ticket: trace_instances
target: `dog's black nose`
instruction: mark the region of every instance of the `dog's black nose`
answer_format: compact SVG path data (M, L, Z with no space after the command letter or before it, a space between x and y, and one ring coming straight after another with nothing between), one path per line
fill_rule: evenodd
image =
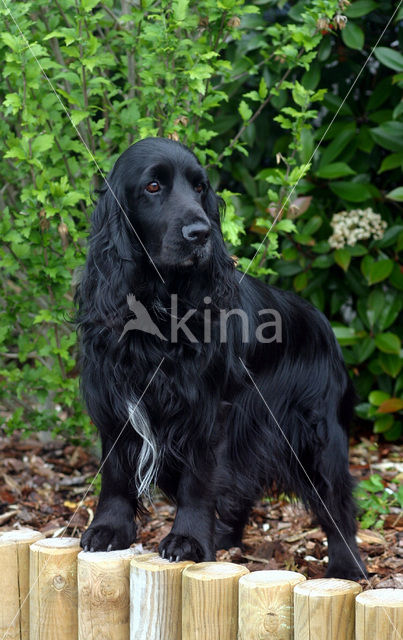
M188 241L195 244L204 244L207 240L210 234L211 229L209 224L202 222L196 222L191 224L183 226L182 231L183 237Z

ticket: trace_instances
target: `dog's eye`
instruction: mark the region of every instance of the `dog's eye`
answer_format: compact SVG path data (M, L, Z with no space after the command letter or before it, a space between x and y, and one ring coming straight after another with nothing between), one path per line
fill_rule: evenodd
M160 186L158 182L157 181L153 181L149 183L148 183L146 187L146 190L151 193L155 193L159 191L160 190Z
M194 188L196 192L201 193L203 191L204 187L205 186L201 183L198 183Z

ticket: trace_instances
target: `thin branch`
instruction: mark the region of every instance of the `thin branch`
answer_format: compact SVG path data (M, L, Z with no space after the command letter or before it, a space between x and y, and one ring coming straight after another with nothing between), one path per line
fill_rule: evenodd
M59 3L58 0L55 0L55 3L59 10L60 14L63 18L68 27L70 27L72 26L70 22Z

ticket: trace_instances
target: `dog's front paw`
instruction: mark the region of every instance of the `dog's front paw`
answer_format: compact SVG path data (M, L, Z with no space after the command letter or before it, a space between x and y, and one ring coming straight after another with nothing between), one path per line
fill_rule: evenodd
M200 542L190 535L182 535L171 533L163 539L159 546L159 552L162 558L166 558L171 562L178 562L182 560L192 560L196 562L209 561L215 561L215 555L213 551L203 546Z
M136 528L135 523L130 521L122 523L118 525L114 523L106 523L94 521L83 535L80 543L84 551L108 551L128 548L136 540Z

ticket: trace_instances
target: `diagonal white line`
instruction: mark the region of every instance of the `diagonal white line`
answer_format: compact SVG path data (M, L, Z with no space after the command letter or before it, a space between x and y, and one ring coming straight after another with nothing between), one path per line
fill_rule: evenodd
M137 408L151 384L155 376L159 370L165 359L165 356L161 360L144 390L129 414L129 418L125 423L115 440L107 455L103 461L83 497L77 506L69 521L62 531L59 537L63 537L66 531L69 527L74 517L78 510L84 503L84 501L101 471L111 453L115 447L124 430L131 419ZM18 616L23 606L29 597L33 589L37 583L41 575L45 569L50 558L44 563L44 565L30 588L28 593L20 605L19 608L9 626L0 640L6 640L8 636L8 633Z
M9 14L25 43L40 69L43 76L47 81L58 100L71 123L81 141L90 157L96 166L104 181L131 228L162 282L165 284L164 278L162 276L143 243L136 230L132 224L101 168L82 136L77 127L72 120L71 116L42 66L26 37L19 26L5 0L1 0L2 3L9 12Z
M250 372L243 361L241 357L238 357L241 363L252 383L266 407L275 423L289 447L292 453L312 487L335 527L354 560L367 583L372 590L373 588L363 570L334 519L311 479L305 468L301 462L292 445L271 410L257 385L256 384ZM402 640L402 637L390 617L386 609L383 606L382 609L388 619L389 622L398 636Z
M292 453L303 472L327 513L336 529L346 545L365 579L367 579L363 570L351 549L350 548L341 531L319 493L302 463L289 440L275 417L266 401L241 357L238 357L241 363L252 383L266 407L288 445Z
M291 197L294 191L298 185L304 174L306 169L308 169L312 160L326 135L331 127L362 73L373 54L375 50L401 5L403 0L400 0L397 7L385 27L364 63L351 86L328 126L319 141L307 163L304 165L301 177L292 188L273 221L273 222L250 261L240 280L241 283L271 231L277 222L283 211L285 206Z

